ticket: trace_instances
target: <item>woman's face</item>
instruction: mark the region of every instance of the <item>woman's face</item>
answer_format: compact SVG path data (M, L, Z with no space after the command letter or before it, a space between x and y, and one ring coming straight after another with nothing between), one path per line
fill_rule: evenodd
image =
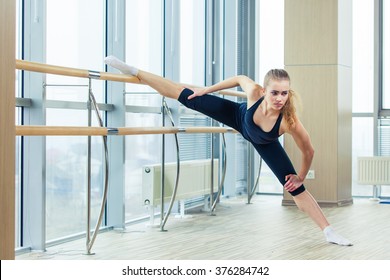
M265 90L265 97L267 101L267 102L271 107L272 109L277 110L281 110L286 103L289 97L290 84L290 80L270 80L269 84L268 85Z

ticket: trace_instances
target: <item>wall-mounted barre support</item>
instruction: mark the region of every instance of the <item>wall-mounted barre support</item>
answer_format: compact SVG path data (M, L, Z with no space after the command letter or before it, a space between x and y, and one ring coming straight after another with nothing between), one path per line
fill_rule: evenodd
M92 187L91 176L91 162L92 156L91 147L92 143L91 142L92 136L88 136L88 147L87 156L88 160L87 179L87 219L86 242L86 254L90 255L92 247L97 236L102 221L108 194L109 165L108 154L108 149L107 136L103 135L102 137L104 149L105 169L104 183L103 194L102 199L100 205L100 209L97 222L94 229L91 235L91 191ZM91 78L89 78L88 111L88 126L91 127L92 123L92 108L94 111L100 127L103 127L104 123L99 111L99 109L95 97L93 93L92 88ZM98 77L98 75L93 74L89 73L91 77Z
M251 203L251 200L255 192L257 187L259 184L260 177L261 173L262 163L262 159L260 156L259 163L259 167L257 175L255 184L254 184L251 189L248 184L248 186L247 195L248 193L247 204L249 204Z
M178 188L179 179L180 175L180 153L179 142L178 138L177 133L175 133L176 153L176 174L174 187L171 199L166 214L164 210L165 184L165 157L163 160L162 168L161 175L162 173L161 192L161 214L160 231L166 231L164 228L170 214L175 201ZM175 125L173 117L169 107L164 97L163 102L162 110L165 110L163 115L167 114L170 120L172 126L175 127ZM165 144L163 142L163 149L165 148Z

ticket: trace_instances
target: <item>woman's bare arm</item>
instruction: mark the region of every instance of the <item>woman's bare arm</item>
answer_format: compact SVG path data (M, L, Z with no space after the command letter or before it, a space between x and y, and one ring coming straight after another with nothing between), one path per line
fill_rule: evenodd
M303 182L310 168L314 155L314 149L311 142L310 137L306 130L303 126L301 122L297 120L293 128L288 131L289 134L291 134L295 142L300 150L302 154L302 158L301 165L300 169L297 175L291 174L286 176L286 181L285 187L287 191L292 191L299 187Z
M262 87L254 82L253 80L248 77L244 75L238 75L240 76L235 76L224 80L211 86L202 88L191 88L195 93L188 97L191 99L197 96L202 96L202 95L214 92L219 92L223 90L232 88L240 86L246 94L248 101L257 100L261 97L262 93Z

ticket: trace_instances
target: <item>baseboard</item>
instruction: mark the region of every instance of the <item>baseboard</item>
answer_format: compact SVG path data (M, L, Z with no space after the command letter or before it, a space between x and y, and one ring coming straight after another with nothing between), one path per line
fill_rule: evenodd
M351 205L353 204L353 200L351 197L350 199L346 199L332 202L333 201L317 201L321 208L322 207L339 207ZM282 202L282 206L296 206L294 200L288 199L283 199Z

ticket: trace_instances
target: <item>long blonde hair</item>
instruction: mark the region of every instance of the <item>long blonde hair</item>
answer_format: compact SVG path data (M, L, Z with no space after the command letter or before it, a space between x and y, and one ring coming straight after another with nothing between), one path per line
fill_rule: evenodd
M288 93L288 98L286 102L281 111L287 123L288 129L290 129L293 127L297 120L296 109L296 102L298 98L298 96L291 88ZM265 89L269 84L271 80L277 81L286 80L290 82L290 78L288 72L283 69L270 69L272 70L268 71L264 78L264 82L263 85Z

